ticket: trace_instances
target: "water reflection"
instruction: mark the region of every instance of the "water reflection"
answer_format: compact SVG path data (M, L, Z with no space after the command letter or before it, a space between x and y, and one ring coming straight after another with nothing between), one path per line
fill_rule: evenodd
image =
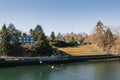
M48 77L51 71L50 68L49 70L47 66L33 66L27 67L29 66L25 67L26 66L22 67L18 67L8 68L4 68L0 69L0 80L48 80Z
M54 65L54 67L52 70L51 65L47 65L33 66L28 66L16 67L4 68L0 68L0 80L120 80L120 70L119 65L120 67L120 62L119 61L115 62L89 62L69 64L64 64Z
M104 63L98 63L100 64L97 63L95 67L96 67L95 71L94 75L95 74L94 78L95 76L95 79L100 80L120 80L120 68L117 68L120 66L120 62L106 62Z

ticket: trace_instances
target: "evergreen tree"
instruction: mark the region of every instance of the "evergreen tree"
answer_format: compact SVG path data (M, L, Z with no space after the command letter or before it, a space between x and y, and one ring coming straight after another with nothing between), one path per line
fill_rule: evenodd
M9 55L14 55L14 56L19 54L22 50L21 43L19 41L19 34L15 34L13 37L11 45L10 49L11 48L10 52L11 51Z
M18 30L16 28L14 25L15 24L10 23L7 29L7 30L9 37L9 41L11 42L9 48L10 46L10 53L7 55L18 55L16 54L20 53L21 47L21 45L19 41L19 37L21 34L22 33Z
M61 36L61 35L60 31L57 36L57 37Z
M24 38L26 36L28 35L25 33L23 33Z
M96 26L103 26L103 23L100 21L99 20Z
M33 36L33 29L30 29L29 34L30 32L30 36Z
M50 37L53 42L55 39L55 32L54 34L53 30L50 36Z
M0 53L3 55L8 55L9 51L9 41L8 37L9 39L7 29L5 23L2 27L1 34L2 39L0 47Z
M57 35L56 39L62 41L62 39L63 39L61 34L60 31Z
M34 30L34 33L37 34L44 33L42 27L43 26L37 25Z
M31 33L34 38L35 36L36 41L37 40L39 35L42 34L44 34L42 27L43 26L37 25L33 31L31 29Z
M51 49L52 49L47 40L45 35L42 33L38 35L38 38L34 45L35 50L38 55L51 55Z
M21 32L15 28L14 24L10 23L7 29L9 36L12 36L17 35L15 34L21 35Z

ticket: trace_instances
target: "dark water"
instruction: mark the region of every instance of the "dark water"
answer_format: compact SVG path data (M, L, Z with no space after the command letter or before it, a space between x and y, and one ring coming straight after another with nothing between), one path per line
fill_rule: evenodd
M80 63L64 64L54 65L54 66L53 70L50 65L46 65L32 66L13 67L5 68L0 68L0 80L120 80L120 63L119 61L115 61L113 62L86 62Z

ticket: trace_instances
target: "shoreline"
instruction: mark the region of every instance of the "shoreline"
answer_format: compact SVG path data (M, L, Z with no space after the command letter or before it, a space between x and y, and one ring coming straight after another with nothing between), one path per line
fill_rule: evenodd
M61 64L65 63L63 64L67 63L71 63L84 62L88 62L103 61L116 61L114 60L119 61L120 59L120 55L114 55L108 54L106 55L94 55L80 56L70 56L66 57L68 56L60 57L0 57L0 67L4 67L17 66L23 66L30 65L28 66L32 65L36 65L51 64Z

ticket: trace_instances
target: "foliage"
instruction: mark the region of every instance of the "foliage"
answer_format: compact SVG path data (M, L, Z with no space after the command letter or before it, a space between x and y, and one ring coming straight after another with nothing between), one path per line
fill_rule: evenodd
M12 42L10 46L12 47L10 47L11 49L9 54L10 56L13 55L18 55L22 50L21 43L19 41L19 35L17 34L16 33L13 37L13 38Z
M24 32L22 36L24 36L24 37L28 35L25 33Z
M105 43L104 36L104 30L103 25L100 21L97 23L97 27L96 25L95 29L92 39L93 37L92 43L93 43L100 47L101 48L103 48L105 44L104 41Z
M2 54L6 55L6 54L10 56L12 55L16 56L14 55L19 55L22 53L20 52L25 53L32 53L30 52L35 53L38 55L47 55L45 56L49 55L48 56L52 54L52 47L48 44L48 40L47 40L42 28L40 25L37 25L33 31L31 28L30 32L32 37L33 35L36 39L36 41L34 45L30 45L29 47L31 48L29 48L22 46L21 45L19 41L19 36L21 36L20 30L19 32L16 28L15 28L13 24L10 24L8 28L6 30L6 26L4 30L4 26L3 29L1 32L1 37L4 39L2 39L0 48L1 50L0 49L1 53L2 56ZM23 35L23 36L27 36L24 32ZM2 37L3 33L5 33L4 36L3 35ZM7 33L7 37L5 37L6 35ZM9 43L9 45L6 44ZM9 50L8 48L9 46Z
M110 28L103 27L105 26L99 21L96 26L93 34L89 36L89 39L92 39L90 41L94 44L96 45L101 49L105 51L110 52L111 47L112 47L114 42L114 38L113 34L110 29Z
M26 53L31 53L36 55L37 56L51 56L53 54L54 50L53 48L59 47L74 47L79 45L80 44L92 44L98 47L99 47L100 50L103 50L109 53L111 52L116 53L120 53L120 45L119 47L120 41L120 35L118 34L113 34L110 28L109 27L105 27L101 21L98 21L98 22L92 34L88 35L84 33L81 33L77 34L73 32L64 34L61 34L60 31L56 37L54 32L53 30L48 41L48 39L44 33L42 26L38 25L33 29L30 29L30 35L28 35L25 33L22 34L19 30L18 31L14 25L15 24L10 23L8 27L8 29L5 24L2 26L1 32L0 30L0 35L2 39L0 43L0 54L3 55L17 55L21 53L21 52ZM35 38L35 43L32 45L23 44L25 45L23 47L19 41L19 36L31 36Z
M7 29L9 36L14 36L16 34L20 36L21 34L21 32L15 28L14 24L10 23Z
M114 41L110 50L110 52L116 54L116 53L120 53L120 36L117 35L116 39Z
M64 41L62 40L64 40L61 33L59 32L57 35L56 40Z
M108 28L105 33L105 48L109 53L109 51L111 48L113 44L114 38L112 33L110 29L111 28Z
M61 47L68 47L69 45L69 44L63 41L56 40L58 41L52 41L48 43L52 46Z
M9 44L10 46L9 42L9 38L7 30L5 23L2 27L1 34L2 39L0 47L0 53L3 55L8 55L10 49Z
M53 42L55 39L55 32L54 34L53 30L50 36L50 37Z
M44 55L49 56L52 54L52 47L50 46L48 41L43 31L42 26L38 25L34 28L36 29L30 29L30 32L31 36L35 37L36 40L32 47L32 50L34 50L34 53L39 56L46 56Z
M8 55L10 56L19 54L21 51L22 50L21 45L19 41L19 36L21 36L21 32L15 28L14 24L10 23L7 29L7 30L9 37L10 47L10 51Z
M36 41L37 40L40 34L44 34L42 27L43 26L37 25L34 30L30 29L30 32L31 36L35 37Z
M42 33L38 35L38 39L37 40L33 46L34 50L35 48L35 53L40 56L43 55L41 56L46 56L44 55L50 56L52 52L52 48L49 44L47 40L45 35Z
M64 41L61 41L57 40L55 41L51 41L48 43L52 46L59 47L71 47L79 45L76 43L78 42L72 42L68 43Z
M79 40L79 41L81 45L84 41L84 38L82 38Z
M60 41L64 41L68 43L75 42L81 43L80 42L80 40L85 39L87 36L87 34L83 33L79 33L77 34L72 32L70 33L62 34L60 33L57 35L56 40Z

